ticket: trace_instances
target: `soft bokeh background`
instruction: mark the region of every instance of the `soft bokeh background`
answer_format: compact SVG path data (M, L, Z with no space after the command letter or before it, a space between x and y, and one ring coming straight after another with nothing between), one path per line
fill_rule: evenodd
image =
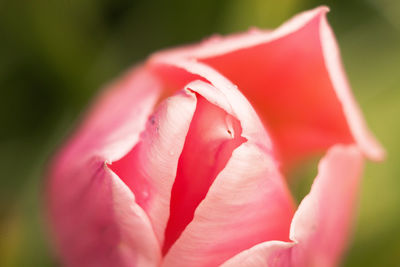
M329 18L339 41L345 66L355 94L373 131L388 151L388 158L383 164L369 163L366 169L361 195L359 218L352 246L344 262L344 266L400 266L400 256L400 115L400 0L335 0L329 1L307 0L226 0L222 1L214 0L189 1L185 0L154 1L94 0L20 0L8 1L2 0L0 6L0 178L0 266L59 266L50 251L46 239L42 207L43 173L46 162L57 146L72 128L81 113L98 88L134 63L142 60L153 51L169 46L197 41L213 33L223 34L245 30L251 26L274 28L298 12L323 4L331 6Z

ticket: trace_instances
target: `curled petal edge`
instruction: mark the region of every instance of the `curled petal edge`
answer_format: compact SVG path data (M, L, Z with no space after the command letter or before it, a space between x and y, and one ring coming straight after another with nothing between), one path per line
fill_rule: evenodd
M385 158L385 152L383 148L369 130L363 117L360 109L353 97L350 87L343 69L339 54L339 50L332 31L326 19L326 13L329 12L329 7L323 6L302 13L296 16L273 31L269 31L253 30L247 33L222 37L213 37L205 41L199 45L191 45L184 47L180 47L171 49L154 54L150 59L148 64L166 64L182 68L191 73L196 74L208 80L217 87L222 81L209 74L212 71L203 71L204 67L198 65L206 65L196 61L206 58L223 55L231 52L271 42L300 30L310 22L315 19L319 19L319 31L315 34L319 35L326 69L331 80L336 95L341 104L352 135L355 141L359 146L362 152L371 160L380 161ZM229 82L223 82L229 87L236 86Z

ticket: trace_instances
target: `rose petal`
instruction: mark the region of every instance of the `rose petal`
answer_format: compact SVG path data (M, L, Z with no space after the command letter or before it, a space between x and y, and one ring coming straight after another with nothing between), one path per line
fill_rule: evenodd
M273 153L271 140L257 114L251 105L238 88L218 72L206 65L195 61L190 61L183 60L175 62L157 62L149 66L155 74L161 78L165 83L170 84L176 83L176 77L181 77L187 75L192 75L192 77L203 77L185 86L205 97L210 102L220 107L239 120L242 126L242 136L247 139L250 139L267 149L271 153ZM171 75L172 72L176 75Z
M133 194L120 179L105 166L103 161L94 160L90 162L84 162L82 167L72 171L53 174L58 178L51 181L49 188L49 214L52 221L53 230L56 234L56 241L60 254L67 266L157 266L161 258L161 251L149 220L143 210L137 205Z
M344 113L352 134L362 152L368 157L373 160L383 160L386 152L369 130L364 120L360 109L351 92L351 89L343 69L338 47L332 30L327 21L326 16L322 16L320 22L320 38L326 67L330 77L337 96L342 105Z
M254 31L244 34L221 38L213 38L200 45L175 49L155 54L151 60L155 65L161 62L177 66L188 65L195 59L217 70L223 75L236 84L253 105L265 122L284 163L288 165L312 153L322 152L335 143L349 143L357 142L364 153L372 159L382 159L384 152L369 132L351 93L341 66L340 60L334 39L325 17L327 7L320 7L297 16L273 32ZM208 80L208 76L192 71Z
M192 220L195 209L205 196L210 186L220 171L224 168L234 149L246 140L241 135L241 128L238 121L222 109L212 104L198 94L196 110L187 135L183 151L180 156L175 182L171 192L170 215L165 235L164 254L176 240L188 223Z
M363 166L363 159L360 149L355 146L343 146L337 145L330 149L326 155L319 164L319 172L313 185L310 194L304 198L295 215L291 227L291 239L298 242L300 244L292 249L292 259L293 263L300 262L307 266L336 266L337 261L346 246L351 224L354 218L356 204Z
M113 261L124 266L128 260L135 258L134 262L148 262L159 260L160 247L154 248L151 244L154 234L146 216L143 212L135 203L133 195L124 189L120 182L104 166L104 162L118 159L129 151L136 142L163 88L158 78L145 69L139 67L130 71L110 86L101 95L96 103L86 116L87 118L75 134L55 158L49 171L49 178L47 190L48 196L48 209L58 246L66 261L78 266L103 266ZM141 234L132 232L124 226L129 224L120 225L119 213L126 215L129 221L144 235L148 235L148 241L140 240ZM113 192L118 196L131 201L123 204L114 197ZM144 243L143 248L138 250L139 256L133 249L137 243ZM152 259L146 259L150 254L154 254Z
M54 161L52 168L57 169L61 168L70 169L75 162L81 162L89 159L93 157L99 157L110 162L117 160L128 152L138 140L140 132L143 131L146 122L153 110L155 105L162 93L164 86L159 79L149 71L142 67L136 67L129 71L120 78L107 87L105 91L98 97L75 134L63 148Z
M128 154L118 161L112 163L110 167L114 172L118 174L121 178L135 194L139 204L147 213L151 221L158 240L161 247L164 241L164 234L170 211L170 201L172 188L176 175L178 163L193 116L196 106L196 99L195 94L187 90L184 90L169 98L164 101L150 118L147 124L146 130L142 134L138 143Z
M299 267L296 265L291 265L289 253L290 250L296 243L277 241L268 241L256 245L249 249L245 250L241 252L222 264L220 267L293 267Z
M235 150L225 169L219 174L209 190L206 197L197 208L193 219L165 257L163 266L216 266L241 251L266 240L287 240L291 216L293 211L293 207L281 177L273 161L256 146L245 143Z
M298 14L275 30L261 30L253 28L246 33L242 33L225 36L214 35L199 44L183 46L165 50L156 53L151 57L150 61L161 62L172 62L177 59L190 59L207 58L221 55L245 48L247 48L276 40L297 31L303 27L322 12L326 12L330 9L326 6L323 6Z
M293 214L293 203L273 157L265 144L267 139L255 140L253 136L267 136L265 134L247 135L251 138L234 150L225 168L219 173L209 189L205 198L196 209L193 220L186 227L164 258L163 266L215 266L222 263L229 258L243 250L263 241L277 239L288 240L290 220ZM187 87L203 96L211 103L220 104L222 109L230 110L235 114L245 111L239 110L248 107L247 102L230 102L228 97L218 89L205 82L198 81L188 85ZM243 137L245 132L250 132L243 125L249 125L240 119Z
M319 23L319 17L315 17L296 31L274 41L240 49L218 56L202 58L202 62L216 69L238 86L250 101L265 122L284 163L290 163L311 153L321 151L338 142L349 143L353 141L340 104L331 85L330 79L325 67L318 37Z
M304 198L294 216L291 227L290 239L295 243L273 242L267 242L257 245L250 249L240 253L226 262L221 266L228 267L241 266L245 267L266 266L318 266L323 267L336 266L347 243L347 238L354 216L355 205L363 164L363 160L360 150L355 146L341 146L337 145L330 149L319 165L319 173L315 180L309 195Z

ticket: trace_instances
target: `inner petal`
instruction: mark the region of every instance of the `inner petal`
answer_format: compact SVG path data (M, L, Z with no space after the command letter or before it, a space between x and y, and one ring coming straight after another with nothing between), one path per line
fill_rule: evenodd
M238 86L254 107L267 126L282 160L286 166L304 157L317 152L322 152L335 143L352 143L353 139L346 121L342 107L337 97L325 65L321 44L320 27L320 17L318 16L301 29L277 40L246 48L240 49L226 54L200 59L205 63L216 69Z
M200 95L197 95L197 105L178 164L177 175L172 189L170 209L170 215L165 234L165 239L163 249L164 256L193 218L195 210L198 205L205 197L209 188L218 174L224 167L232 154L233 150L246 141L241 135L242 130L239 121L220 108L212 104Z
M134 193L136 202L142 207L149 217L161 248L164 240L165 229L169 216L169 207L171 190L176 176L179 158L185 142L186 136L190 126L196 107L197 100L195 94L184 90L182 90L173 96L168 98L162 102L149 119L145 131L143 131L140 137L140 141L130 152L118 161L112 163L110 167Z

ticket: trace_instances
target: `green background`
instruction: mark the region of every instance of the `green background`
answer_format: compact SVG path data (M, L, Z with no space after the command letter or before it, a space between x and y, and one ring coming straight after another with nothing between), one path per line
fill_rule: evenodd
M58 145L71 130L78 117L99 87L136 62L142 60L152 52L165 47L196 41L214 33L224 34L246 30L251 26L263 28L274 28L298 12L324 4L332 7L328 18L334 29L341 48L343 60L356 98L361 106L370 127L387 150L388 156L384 163L367 163L362 189L359 214L352 246L344 260L344 266L400 266L400 260L400 176L400 89L400 0L327 1L307 0L264 0L209 0L193 1L185 0L153 1L91 0L0 0L0 9L0 178L0 266L58 266L57 260L53 258L46 240L46 228L42 213L43 175L46 163Z

